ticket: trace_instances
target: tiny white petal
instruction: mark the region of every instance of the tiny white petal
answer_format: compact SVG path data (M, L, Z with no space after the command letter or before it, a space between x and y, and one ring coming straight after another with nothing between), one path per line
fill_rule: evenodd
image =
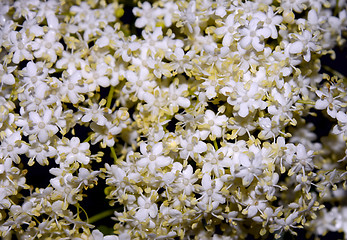
M302 52L303 51L303 47L304 47L302 42L298 41L295 42L290 44L289 47L289 53L293 54L297 54Z

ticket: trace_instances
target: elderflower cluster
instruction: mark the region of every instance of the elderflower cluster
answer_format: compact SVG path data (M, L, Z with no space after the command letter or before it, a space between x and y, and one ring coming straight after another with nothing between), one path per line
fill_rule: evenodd
M217 0L158 0L149 2L93 0L1 0L0 6L0 236L5 239L86 239L94 240L129 239L212 239L279 238L287 234L297 235L297 229L303 229L305 234L320 237L329 232L342 232L347 240L347 209L345 205L347 172L347 79L331 68L323 74L320 58L325 55L335 56L334 48L344 45L347 22L347 3L342 0ZM86 191L97 186L104 185L105 196L113 213L109 218L113 226L113 235L108 235L89 220L80 203L89 200ZM40 165L49 171L50 179L46 187L32 185L28 176ZM324 134L320 134L317 122L325 120Z

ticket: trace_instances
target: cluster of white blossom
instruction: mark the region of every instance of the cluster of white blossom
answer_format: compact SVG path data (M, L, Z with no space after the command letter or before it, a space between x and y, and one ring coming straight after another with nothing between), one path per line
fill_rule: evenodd
M347 207L344 202L347 176L347 78L321 73L321 56L335 54L333 49L344 44L343 34L347 28L347 5L345 0L193 0L161 0L137 3L130 8L135 18L133 23L123 20L126 2L99 0L1 0L0 8L0 236L9 240L14 234L20 239L200 239L232 239L280 237L286 233L297 234L296 229L304 228L307 234L322 236L328 232L344 232L347 239ZM101 182L106 182L105 195L113 209L114 235L105 236L89 222L80 203L87 198L86 190ZM49 166L51 178L46 189L28 184L26 176L36 165ZM327 136L317 136L313 119L328 118ZM82 139L78 129L88 132L86 139ZM92 145L99 146L99 152L92 151ZM103 165L98 169L96 162Z

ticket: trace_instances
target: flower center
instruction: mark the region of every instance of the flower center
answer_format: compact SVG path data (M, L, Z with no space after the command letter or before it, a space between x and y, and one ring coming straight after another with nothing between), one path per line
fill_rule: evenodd
M44 122L40 122L38 125L38 126L40 129L44 129L45 127L45 123Z
M19 44L18 42L18 49L20 50L24 49L24 44L20 42Z
M35 99L35 103L36 105L40 105L42 101L40 100L42 99L36 98Z
M211 127L212 126L214 125L214 121L213 120L209 120L208 123Z
M48 49L52 48L52 43L49 43L49 42L45 44L45 47Z
M188 144L187 146L187 150L190 151L192 151L194 147L193 148L193 144Z
M8 153L9 152L13 151L13 149L14 149L12 145L8 145L7 148Z
M149 209L151 205L150 203L146 203L144 207L144 208Z
M149 157L149 158L151 161L155 161L156 160L156 156L151 154Z
M94 29L95 28L95 24L91 23L89 25L89 29Z
M74 88L74 84L70 83L68 85L68 89L71 90L75 89Z
M100 77L98 73L95 72L93 75L94 80L95 79L98 79Z
M142 85L142 81L141 80L137 80L139 81L136 81L136 85L139 87L143 86Z
M72 151L73 154L76 154L80 151L76 148L73 148Z
M38 153L42 152L43 148L40 146L35 149L37 153Z
M250 33L250 37L253 37L251 38L256 37L256 31L251 31Z

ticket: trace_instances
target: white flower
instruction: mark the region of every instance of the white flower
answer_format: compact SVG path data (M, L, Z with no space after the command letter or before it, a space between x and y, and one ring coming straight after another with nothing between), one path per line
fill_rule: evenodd
M135 35L133 35L128 38L130 39L121 39L115 42L114 46L115 50L116 48L114 56L116 57L120 57L119 56L126 62L130 62L133 58L133 53L135 53L139 48L140 50L141 45L138 41Z
M341 207L343 208L339 210L341 211L338 211L335 222L335 226L338 231L343 231L346 235L347 231L347 208L345 207Z
M325 87L320 90L316 90L317 97L321 98L317 100L315 104L315 108L320 110L325 109L327 110L328 116L329 114L332 118L336 118L336 115L339 110L343 104L343 103L340 99L339 101L340 95L340 94L335 96L336 92L338 92L335 86L330 86L332 87L323 86Z
M136 163L140 170L141 169L147 168L148 169L150 173L155 173L156 169L165 167L172 163L173 159L170 158L172 157L164 156L163 155L163 143L161 142L157 143L152 146L149 145L144 142L140 144L140 149L142 156Z
M9 39L11 43L10 53L13 53L12 59L13 63L17 64L22 61L25 60L32 60L33 58L32 52L29 49L32 43L28 37L24 34L20 32L12 31L9 35Z
M59 91L63 96L68 98L68 99L71 103L75 104L79 102L83 99L84 99L81 93L85 93L88 92L89 88L87 84L83 81L80 71L77 71L72 74L73 75L67 76L63 80L60 87L59 86Z
M247 214L247 218L252 218L259 221L261 221L263 220L258 218L260 217L255 217L255 215L259 212L261 212L262 213L265 209L267 205L266 202L268 201L266 200L259 199L259 198L254 191L253 191L249 193L249 197L242 203L245 204L247 207L241 212Z
M83 188L81 187L88 188L89 186L93 187L96 182L97 184L97 175L101 172L99 171L93 171L83 167L80 167L78 171L78 176L76 177L74 177L70 180L78 184L77 188Z
M21 139L21 133L18 131L13 132L9 131L6 131L6 137L2 139L0 147L0 157L4 159L9 158L16 163L19 164L20 160L20 159L19 155L24 154L28 151L28 147Z
M219 205L224 203L227 199L222 195L220 191L223 186L223 182L218 178L212 180L210 175L207 173L205 173L202 178L201 183L201 193L199 194L203 195L198 199L198 204L197 204L200 209L205 210L209 212L216 209Z
M237 111L238 115L244 118L246 117L252 112L256 109L264 109L266 105L264 101L260 98L263 94L263 90L262 88L258 86L258 84L254 82L249 85L248 86L243 83L239 82L237 82L235 87L237 92L237 95L229 98L227 100L230 105L234 106L234 109Z
M111 186L115 186L116 190L110 195L115 195L119 194L122 195L126 193L124 192L130 192L134 193L136 190L133 184L135 182L139 182L141 178L141 177L140 173L136 172L131 172L129 171L125 172L124 166L118 167L120 166L114 165L110 165L106 163L105 165L108 175L106 180L106 184Z
M58 31L60 26L60 24L58 18L56 14L56 10L59 6L59 3L55 1L51 1L43 2L40 1L38 4L37 12L36 17L42 20L43 20L43 17L45 17L47 21L47 26L48 24L49 29Z
M3 84L10 85L16 84L15 83L15 79L12 73L16 68L15 66L4 67L1 63L0 65L0 88Z
M37 58L42 58L47 61L50 62L55 63L57 59L57 54L59 54L60 55L64 48L63 46L58 40L57 32L53 30L50 30L45 34L43 39L39 38L36 38L34 42L32 44L32 48L34 51L34 56Z
M22 85L23 89L24 87L28 89L34 88L36 90L40 84L41 84L47 81L48 74L53 72L53 71L47 68L43 63L44 62L37 62L29 61L26 65L26 67L22 69L23 77L22 81L23 81Z
M184 195L191 195L191 193L195 190L195 186L193 185L198 179L198 178L194 172L193 168L191 165L187 165L186 168L181 171L180 172L177 178L174 183L174 187L175 186L173 190L174 192L178 192L182 191Z
M78 162L85 165L89 163L90 159L89 155L90 155L89 147L89 143L85 142L81 143L79 138L78 137L74 137L69 140L65 139L65 140L62 145L58 146L57 148L59 155L64 154L64 156L61 160L57 159L56 162L64 161L68 165L69 165L75 162Z
M297 34L295 33L289 36L293 36L291 37L298 40L294 42L289 44L288 49L289 47L289 53L294 54L304 54L304 57L303 57L306 62L309 62L311 59L311 51L315 52L315 51L319 50L319 48L316 44L317 38L317 36L313 35L310 31L306 30L304 30L301 34Z
M123 90L126 93L135 93L136 97L137 97L141 100L143 100L146 98L151 97L148 95L150 95L147 90L156 86L156 82L155 81L151 81L148 77L149 71L146 67L141 67L141 69L137 72L136 73L132 71L127 71L125 76L128 82L124 87Z
M117 237L119 236L111 235L104 236L103 233L96 229L97 230L93 230L92 233L88 239L89 240L116 240L120 239Z
M281 1L281 7L285 10L293 10L299 13L301 13L306 7L305 2L306 4L307 0L294 0L296 1L288 0L285 0Z
M101 48L108 46L112 46L112 42L113 43L120 38L117 36L119 35L115 34L115 28L108 25L103 29L103 30L101 33L101 37L100 37L96 40L95 45Z
M151 218L150 221L154 221L152 219L156 217L158 213L158 207L156 203L154 202L157 200L158 196L157 192L153 190L152 190L148 198L142 195L137 198L137 204L138 206L137 211L134 216L139 222L143 222L148 219Z
M335 221L337 217L340 213L339 209L336 207L334 207L329 211L325 208L321 210L320 217L318 218L314 221L315 230L318 235L325 235L327 232L332 231L330 232L335 232L337 231Z
M278 32L276 28L277 25L278 27L281 22L282 24L283 17L273 12L273 8L272 7L268 7L267 13L265 13L258 11L258 12L254 14L254 17L259 19L263 22L263 26L270 29L271 31L271 38L276 39L278 36Z
M83 63L85 60L81 58L81 53L79 52L75 52L71 53L67 51L63 51L62 54L61 58L55 63L55 66L59 69L66 69L70 76L71 75L78 70L76 69L80 67L84 64Z
M287 231L288 230L292 232L293 233L294 231L290 228L296 228L297 223L296 219L298 218L299 214L298 212L294 211L294 212L288 215L287 217L283 218L276 218L273 224L269 225L271 226L269 227L275 231L279 231L279 235L283 230Z
M244 28L239 29L240 35L241 33L242 38L239 43L240 45L243 49L247 49L251 46L258 52L262 51L264 49L264 45L263 40L270 37L272 33L272 31L268 28L258 28L258 24L260 20L256 18L255 18L250 21L249 25Z
M14 122L15 118L14 113L13 115L12 111L15 107L14 103L5 99L4 97L0 96L0 128L2 128L4 124L8 124L10 125Z
M2 3L2 8L0 10L0 26L2 27L4 26L7 19L7 16L6 16L10 8L9 3Z
M260 150L258 150L258 152L247 154L243 153L239 155L240 169L238 172L236 172L235 176L238 177L242 178L242 184L245 186L249 186L252 182L255 176L256 178L263 173L263 167L264 167L262 154ZM247 156L250 155L252 156Z
M90 108L81 108L81 109L83 112L84 113L82 119L81 117L81 121L85 123L89 123L91 121L95 122L97 125L104 126L108 120L107 119L104 115L105 114L110 114L111 112L111 110L102 107L96 103L93 103L93 104L88 107Z
M198 18L196 8L196 1L188 1L190 2L185 2L185 5L181 4L183 5L183 9L179 11L178 10L179 18L182 22L183 26L185 26L187 27L189 32L192 33L193 33L193 29L198 21Z
M115 142L115 136L121 133L122 130L127 126L126 123L122 122L119 124L113 123L109 121L106 121L104 125L99 125L94 122L91 123L90 127L94 132L94 134L92 139L92 143L93 145L102 140L101 146L106 148L106 146L110 147L114 146Z
M165 1L163 8L160 9L160 14L163 15L164 19L164 22L166 27L170 27L172 25L173 21L173 16L176 12L177 14L178 7L176 3L174 2L167 1L166 3Z
M88 81L89 80L93 83L105 88L110 86L110 80L108 76L108 75L111 70L107 63L101 62L96 64L96 69L93 69L89 71L82 71L82 77ZM95 87L94 86L89 90L93 91ZM84 62L83 65L85 64ZM86 67L88 66L83 66Z
M238 40L239 37L237 37L238 29L239 28L241 24L236 20L235 19L235 14L232 13L228 15L224 22L222 22L223 26L218 28L215 30L215 34L217 34L217 36L223 36L222 45L228 47L230 46L233 40Z
M190 101L187 95L188 95L188 85L186 84L170 84L169 88L167 89L169 100L168 99L169 107L170 111L171 109L171 113L174 113L178 111L178 107L188 108L190 105Z
M143 41L141 41L141 45L140 49L142 58L147 58L150 56L155 57L156 53L160 51L166 51L168 47L168 39L167 37L163 38L163 34L162 29L161 27L157 27L153 29L153 32L147 33L144 29L142 32Z
M34 160L43 166L44 165L48 165L49 163L50 162L46 159L49 157L53 157L55 156L57 152L55 148L49 145L45 144L43 144L37 141L32 141L34 142L30 142L30 144L27 155L30 159L28 164L30 165L34 163Z
M206 151L207 150L207 146L205 142L199 140L199 133L191 134L188 132L186 136L184 137L181 136L180 142L181 148L179 153L181 158L186 160L190 157L193 159L197 160L200 158L200 154Z
M192 62L192 60L195 56L196 55L195 50L189 50L189 51L185 53L183 49L178 47L172 52L171 50L166 52L166 54L167 58L171 60L170 67L172 69L177 73L179 74L181 73L185 73L189 76L190 75L190 71L193 67L194 62Z
M90 9L90 7L87 3L83 2L82 2L80 6L72 6L70 10L72 14L76 14L75 19L75 23L77 23L78 29L78 31L83 32L83 39L87 42L89 42L92 37L96 36L98 32L102 32L101 27L107 20L102 18L103 16L99 14L94 10Z
M296 158L298 162L297 165L298 168L302 168L303 172L305 171L310 172L313 170L314 166L312 160L314 150L310 150L308 152L303 144L298 144L297 147L297 151Z
M347 137L347 114L345 112L341 111L339 111L336 115L337 121L338 119L338 124L334 126L333 130L332 131L333 134L341 134L345 137Z
M29 125L23 127L24 133L26 133L32 135L36 135L41 143L44 143L48 141L48 139L58 132L58 128L52 121L52 112L50 109L46 109L43 113L42 115L41 115L36 112L30 112L29 115Z
M203 160L202 173L214 174L214 176L220 177L224 175L225 175L225 169L230 169L231 174L232 173L234 167L232 161L228 155L228 149L227 147L223 147L219 149L216 151L212 145L208 145L208 151L204 157L203 156Z
M228 119L225 115L218 116L218 114L216 115L213 111L209 110L206 110L204 118L204 124L198 127L202 128L201 129L200 134L201 139L204 140L207 138L210 133L211 133L211 139L220 138L222 135L222 128L226 126Z
M280 125L279 121L273 120L269 118L265 117L267 118L259 118L259 125L261 128L262 129L258 136L259 136L260 139L264 139L275 138L280 132L279 125L280 127Z
M133 8L133 14L138 17L135 22L135 25L137 28L141 28L148 27L151 29L153 29L155 27L157 19L160 14L160 9L156 8L152 8L151 4L147 1L139 5L141 6Z

